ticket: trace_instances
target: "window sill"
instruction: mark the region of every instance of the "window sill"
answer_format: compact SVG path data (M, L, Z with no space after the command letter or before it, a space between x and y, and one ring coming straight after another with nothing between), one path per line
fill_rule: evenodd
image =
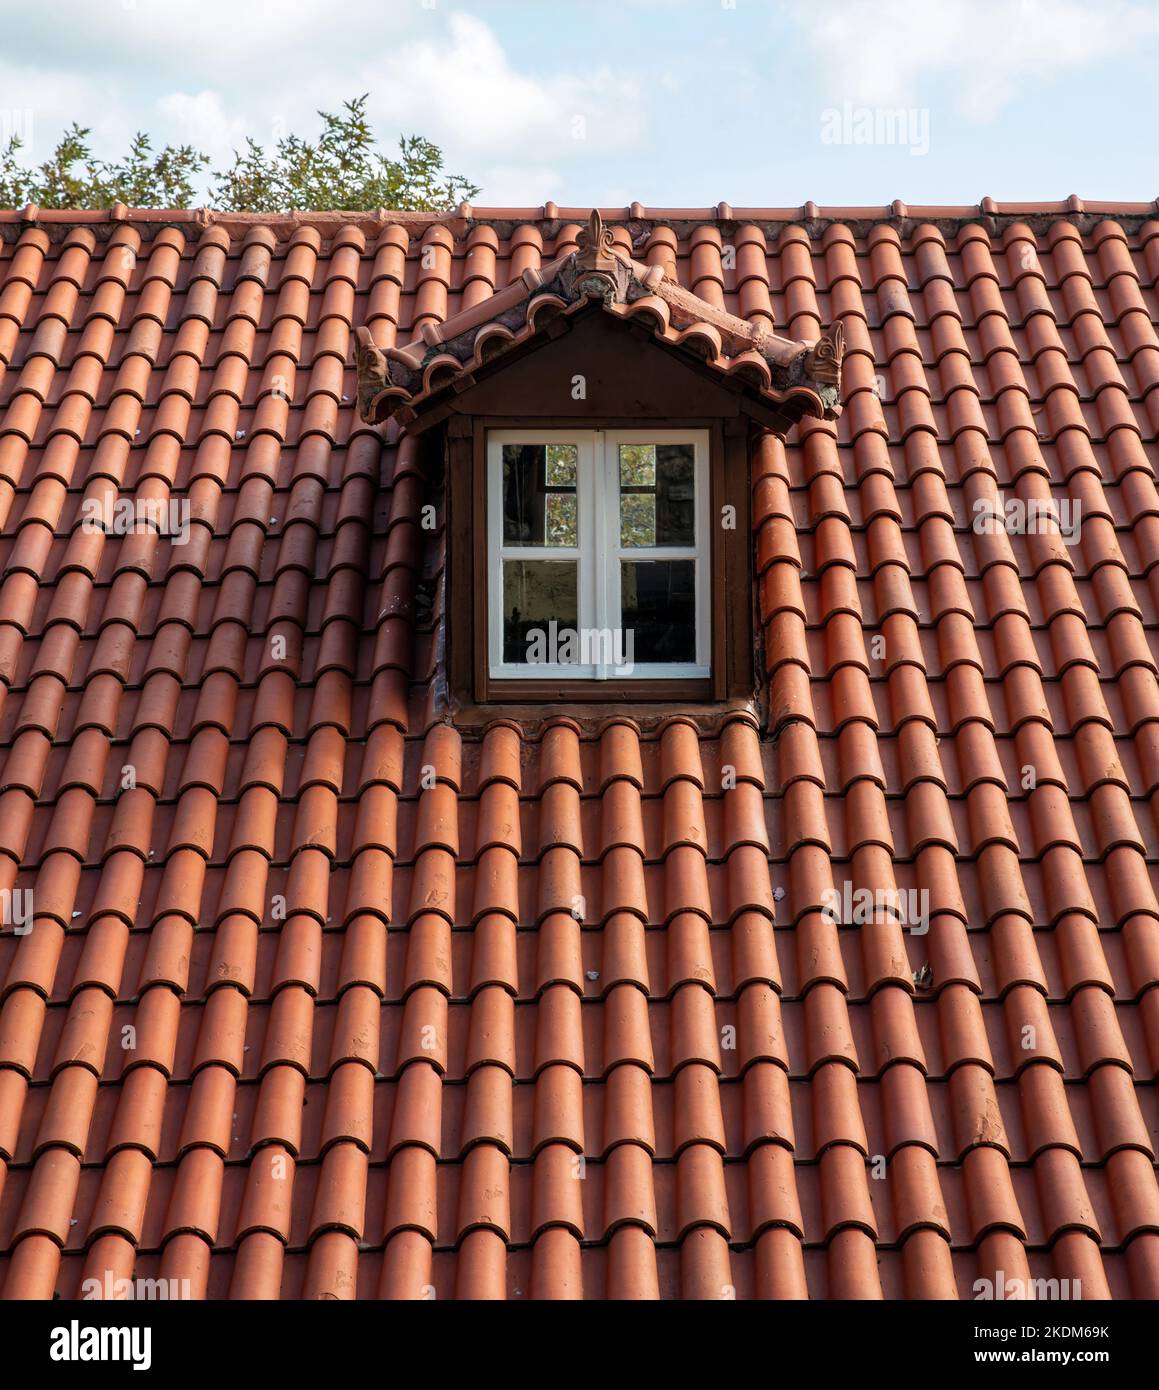
M534 737L541 728L565 718L585 733L594 733L613 720L628 720L646 734L677 715L692 720L704 733L716 733L726 721L743 714L758 728L763 724L763 713L755 699L733 698L718 702L692 693L684 682L684 694L674 696L634 690L630 703L614 692L603 690L586 698L567 694L568 708L559 708L559 698L551 691L539 691L533 700L524 693L495 695L485 703L453 699L448 712L454 724L461 732L483 731L488 726L502 721L516 724L524 734Z
M542 706L549 702L614 703L620 707L642 703L689 701L707 703L712 700L713 690L711 678L645 679L610 679L603 681L576 679L500 679L488 678L480 694L480 704L528 703Z

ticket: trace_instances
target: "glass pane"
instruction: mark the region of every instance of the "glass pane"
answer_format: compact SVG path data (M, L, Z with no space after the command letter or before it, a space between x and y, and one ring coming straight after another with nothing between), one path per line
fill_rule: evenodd
M694 449L691 444L669 445L620 445L621 521L621 546L628 547L693 545L695 541L695 482Z
M621 593L625 651L634 663L663 662L694 662L696 657L695 604L695 564L694 560L621 561Z
M546 500L546 541L547 545L574 547L578 545L578 502L574 493L550 493Z
M577 480L577 450L575 445L552 444L547 446L547 483L554 487L575 487Z
M577 451L575 445L507 444L502 449L503 473L502 479L503 543L507 546L578 546Z
M621 533L621 544L626 547L651 547L656 545L656 499L654 493L622 493L620 501Z
M578 632L578 567L576 561L503 561L503 659L505 663L536 664L553 662L559 657L561 631Z
M656 449L654 445L623 445L619 445L621 487L655 487L656 477Z

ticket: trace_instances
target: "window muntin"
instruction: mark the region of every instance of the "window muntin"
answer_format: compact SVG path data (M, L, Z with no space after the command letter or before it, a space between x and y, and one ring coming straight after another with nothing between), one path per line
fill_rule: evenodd
M577 449L574 444L510 443L502 445L503 539L505 546L536 547L574 547L578 544Z
M492 679L641 679L704 678L710 674L711 601L708 446L707 430L490 431L487 437L488 547L488 668Z
M695 544L695 451L692 443L646 444L621 442L617 444L620 488L620 544L624 547L648 547Z

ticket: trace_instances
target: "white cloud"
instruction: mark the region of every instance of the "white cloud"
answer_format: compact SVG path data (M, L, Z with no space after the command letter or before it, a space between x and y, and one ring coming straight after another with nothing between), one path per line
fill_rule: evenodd
M496 35L484 22L463 12L450 15L446 34L412 39L395 49L376 66L380 77L372 101L375 113L407 132L413 127L466 153L485 153L513 165L544 158L563 161L637 143L644 131L644 96L637 79L618 75L605 67L584 75L561 71L534 75L514 70Z
M71 120L93 126L93 147L102 158L120 156L135 130L146 129L156 144L187 143L209 154L212 168L228 165L248 134L268 148L289 131L312 139L320 129L317 110L334 110L355 94L369 92L368 113L383 145L393 154L399 134L420 134L443 147L447 168L483 186L479 202L538 205L567 185L576 170L607 154L640 148L645 138L649 84L634 66L594 65L569 58L567 46L546 43L514 58L488 22L449 6L384 6L377 0L280 0L276 5L205 0L193 8L161 0L135 0L127 7L60 0L55 11L23 12L0 61L0 90L10 111L33 112L36 158L44 158ZM11 0L0 0L1 23Z
M1131 54L1159 33L1159 11L1126 0L928 0L835 0L816 8L793 6L790 13L816 51L827 99L870 105L913 104L920 99L922 79L940 78L961 114L978 123L992 120L1022 89L1116 56Z
M533 164L521 165L508 165L498 164L473 171L473 179L483 190L476 201L481 206L510 207L539 207L548 201L560 201L560 190L565 181L557 168Z
M250 129L241 118L227 114L219 95L212 90L196 93L174 92L159 98L156 107L164 122L167 138L175 143L188 144L209 155L213 168L232 163L232 151L243 149L247 133L262 142L266 133Z
M9 57L27 56L41 63L48 58L77 66L131 68L144 61L166 71L224 72L240 67L250 76L259 77L270 53L349 44L347 25L375 23L380 32L399 27L385 10L367 0L279 0L275 3L241 3L237 0L199 0L196 5L175 4L170 0L106 0L102 5L86 0L55 0L54 5L33 9L18 0L0 0L0 18L5 19L5 50Z
M75 70L52 70L0 61L0 91L4 105L2 110L4 135L18 134L23 142L22 158L27 162L47 158L67 126L74 123L94 128L92 139L98 154L111 154L105 134L112 132L118 149L127 147L129 137L147 121L143 116L134 123L123 93L112 89L98 77Z

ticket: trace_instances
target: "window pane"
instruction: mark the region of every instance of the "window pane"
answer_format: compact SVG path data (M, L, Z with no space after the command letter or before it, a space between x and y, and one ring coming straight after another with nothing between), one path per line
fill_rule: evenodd
M575 547L578 543L578 502L574 493L550 493L546 500L546 544L554 546Z
M695 607L695 564L694 560L621 561L621 592L625 650L635 663L664 662L694 662L696 658Z
M695 474L693 445L687 444L670 445L619 445L621 494L620 517L621 546L628 547L691 545L695 544Z
M628 547L651 547L656 545L656 499L653 493L622 493L620 501L621 545Z
M645 487L654 488L656 481L656 449L654 445L623 445L619 445L621 487Z
M503 561L503 662L511 664L552 662L560 649L559 637L561 630L578 631L578 562L537 560L533 561Z
M575 488L577 481L577 450L575 445L561 444L551 444L546 446L547 460L547 481L550 486Z
M688 444L657 446L657 545L692 545L695 540L695 490L694 449Z
M503 543L508 546L561 546L574 547L578 545L577 452L575 445L508 445L503 446L502 504L503 508Z

